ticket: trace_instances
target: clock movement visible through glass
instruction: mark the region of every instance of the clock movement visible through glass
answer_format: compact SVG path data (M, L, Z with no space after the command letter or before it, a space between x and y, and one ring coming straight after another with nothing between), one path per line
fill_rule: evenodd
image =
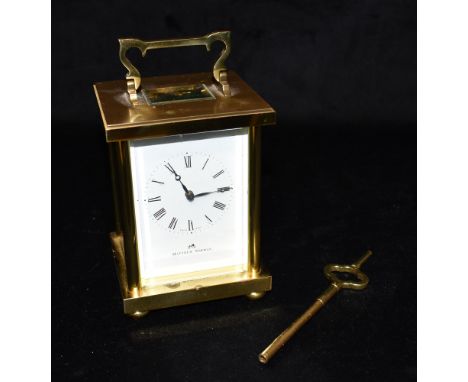
M188 273L208 271L213 275L246 270L248 261L248 165L249 161L248 138L248 127L228 130L171 136L157 139L133 140L129 141L133 186L137 241L141 279L144 286L161 283L175 282L179 279L186 279Z

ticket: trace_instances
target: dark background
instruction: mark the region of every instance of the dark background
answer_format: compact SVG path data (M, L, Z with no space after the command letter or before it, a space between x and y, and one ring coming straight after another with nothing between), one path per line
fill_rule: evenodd
M416 0L322 1L116 1L98 2L78 0L53 2L52 127L53 188L52 258L53 286L52 357L54 378L58 381L237 381L241 380L304 381L416 381ZM233 48L227 63L278 111L278 126L263 129L263 261L273 274L273 290L260 300L252 302L242 297L153 312L139 321L124 317L107 233L114 228L109 166L103 128L92 88L94 82L124 78L125 72L118 59L118 37L153 39L196 36L224 29L232 30ZM366 291L342 291L266 366L257 362L257 354L312 302L328 284L321 270L329 262L351 263L369 247L376 253L363 268L372 281ZM150 52L144 60L132 55L146 76L209 70L221 46L209 54L201 47Z

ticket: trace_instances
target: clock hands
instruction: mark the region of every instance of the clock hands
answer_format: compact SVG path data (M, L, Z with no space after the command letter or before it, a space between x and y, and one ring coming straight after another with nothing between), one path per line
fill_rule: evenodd
M165 166L169 171L175 175L175 180L179 182L181 185L185 193L187 200L191 201L194 199L194 195L192 191L187 189L187 187L183 184L181 180L181 176L176 173L176 172L170 164L168 161L166 165L165 163Z
M176 172L169 162L163 165L175 176L175 180L179 182L181 185L185 193L186 199L193 202L194 198L220 192L222 193L227 191L232 190L232 187L223 187L219 188L215 191L199 193L199 194L194 195L194 193L185 186L181 180L181 176Z
M203 196L211 194L220 192L224 192L228 191L232 189L232 187L221 187L223 188L218 188L216 191L206 192L201 193L194 195L194 198L201 196Z

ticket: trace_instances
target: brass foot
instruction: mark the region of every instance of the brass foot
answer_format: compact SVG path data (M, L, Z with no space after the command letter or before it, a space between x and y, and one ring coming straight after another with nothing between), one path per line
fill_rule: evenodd
M133 317L131 318L137 319L141 318L145 316L150 312L147 311L136 311L132 313L128 313L128 316Z
M246 295L250 300L256 300L262 298L265 294L265 292L252 292Z

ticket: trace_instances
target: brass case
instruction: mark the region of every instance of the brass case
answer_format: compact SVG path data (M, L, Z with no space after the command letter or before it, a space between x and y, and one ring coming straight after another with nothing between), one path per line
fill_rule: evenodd
M127 81L121 80L97 83L94 88L100 109L109 148L115 206L116 230L110 235L123 301L124 313L138 318L150 310L242 295L257 299L272 288L272 277L262 269L260 261L260 212L261 126L274 124L276 115L272 108L232 71L227 71L231 95L225 96L211 73L200 73L185 75L144 78L140 80L143 89L167 89L202 84L214 95L213 99L185 102L168 102L153 107L140 99L132 103L127 92ZM136 235L136 225L132 191L132 176L129 157L129 140L150 138L231 128L249 127L249 242L248 271L214 276L206 272L187 274L186 279L175 285L162 285L147 287L141 284Z

